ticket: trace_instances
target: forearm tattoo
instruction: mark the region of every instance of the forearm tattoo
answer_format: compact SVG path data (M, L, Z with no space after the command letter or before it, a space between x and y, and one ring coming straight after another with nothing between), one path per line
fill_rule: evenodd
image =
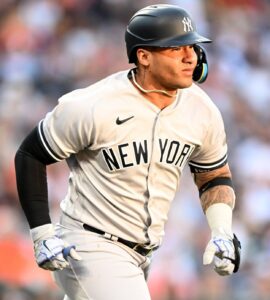
M207 208L216 203L223 203L227 204L231 207L233 208L234 207L235 199L235 195L234 190L230 187L225 185L222 185L211 188L203 193L200 199L203 211L206 212Z

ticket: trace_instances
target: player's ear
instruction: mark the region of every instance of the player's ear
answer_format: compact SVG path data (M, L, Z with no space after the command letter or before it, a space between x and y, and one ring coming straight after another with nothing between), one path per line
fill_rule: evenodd
M136 52L137 58L138 63L146 67L149 66L151 54L151 50L150 52L149 49L142 48L138 48Z

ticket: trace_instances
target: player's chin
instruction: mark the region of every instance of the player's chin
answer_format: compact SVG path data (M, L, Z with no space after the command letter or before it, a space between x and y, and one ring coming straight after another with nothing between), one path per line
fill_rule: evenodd
M178 84L178 88L183 89L183 88L187 88L191 86L193 82L192 77L190 78L186 78L181 80Z
M179 87L177 88L187 88L191 86L193 82L193 71L191 70L186 70L188 71L183 71L179 72L175 78L177 81Z

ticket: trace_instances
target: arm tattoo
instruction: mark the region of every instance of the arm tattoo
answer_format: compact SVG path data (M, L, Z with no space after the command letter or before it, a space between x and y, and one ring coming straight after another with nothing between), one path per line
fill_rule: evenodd
M219 185L221 186L216 186L204 192L201 197L201 202L202 208L204 212L205 213L208 207L216 203L223 203L227 204L231 207L233 208L234 207L235 199L235 195L234 191L231 187L223 185Z

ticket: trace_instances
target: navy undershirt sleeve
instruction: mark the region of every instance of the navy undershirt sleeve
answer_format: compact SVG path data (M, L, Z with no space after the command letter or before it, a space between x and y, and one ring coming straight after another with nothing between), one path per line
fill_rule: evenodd
M47 165L57 162L48 153L40 140L37 127L24 139L24 140L17 151L15 157L15 166L17 187L19 198L21 205L29 224L30 228L32 228L46 224L51 223L49 212L48 197L47 178L46 165Z

